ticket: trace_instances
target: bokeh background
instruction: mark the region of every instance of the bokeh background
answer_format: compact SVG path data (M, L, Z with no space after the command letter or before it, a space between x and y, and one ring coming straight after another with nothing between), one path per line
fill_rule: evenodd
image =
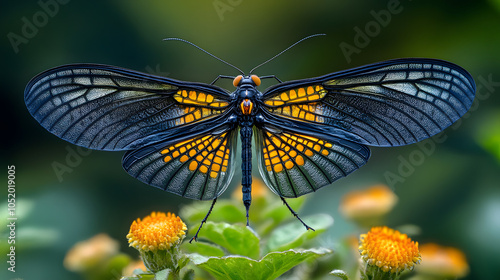
M1 252L0 279L79 279L62 266L64 255L74 243L103 232L120 241L123 251L134 254L127 246L125 236L132 220L155 210L177 212L180 205L193 202L140 183L121 169L121 152L89 151L64 142L46 131L32 118L24 106L23 91L29 80L39 72L58 65L79 62L109 64L189 81L210 82L219 74L238 75L234 70L186 44L161 41L167 37L179 37L189 40L246 71L271 57L302 37L317 33L328 34L304 42L257 71L259 75L275 74L283 81L315 76L388 59L403 57L427 57L448 60L466 68L477 81L478 97L471 111L456 125L447 129L441 137L421 145L392 148L374 148L371 160L357 172L309 196L302 214L325 212L336 218L334 228L322 238L329 244L356 230L339 215L337 206L342 195L348 191L380 183L389 185L399 197L399 203L386 220L389 226L412 224L420 226L421 232L415 239L422 243L435 242L464 250L470 265L469 279L499 279L500 231L500 1L412 1L408 0L358 1L259 1L237 0L183 1L131 1L30 0L26 1L3 1L0 8L1 48L1 153L2 178L7 178L7 165L16 165L17 215L24 215L17 228L17 273L7 272L6 251ZM2 179L1 223L6 223L6 179ZM240 172L237 172L228 193L239 187ZM357 39L359 30L368 35L368 40ZM4 250L7 239L4 228L1 243ZM349 46L353 52L346 54L340 46ZM57 176L54 166L65 171ZM219 85L232 89L227 82Z

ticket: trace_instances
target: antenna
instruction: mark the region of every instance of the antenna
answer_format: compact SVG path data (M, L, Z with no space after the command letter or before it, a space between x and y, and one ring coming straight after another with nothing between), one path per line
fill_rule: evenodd
M227 62L216 56L205 50L193 43L189 41L183 39L177 38L166 38L162 40L165 41L180 41L188 44L200 50L214 58L226 64L227 65L232 67L237 70L243 75L245 74L244 72L237 67Z
M265 64L271 61L279 56L301 42L310 38L320 36L324 36L327 34L322 34L322 33L320 34L314 34L303 38L291 45L287 48L274 56L253 68L249 73L250 74L255 70Z

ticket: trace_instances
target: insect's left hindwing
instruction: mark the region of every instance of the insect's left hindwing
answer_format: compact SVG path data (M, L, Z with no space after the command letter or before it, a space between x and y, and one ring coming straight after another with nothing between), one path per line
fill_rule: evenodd
M237 147L237 130L229 126L220 132L211 131L210 133L189 138L185 140L166 141L126 153L123 160L123 167L130 174L145 183L175 194L188 198L202 200L211 200L216 198L225 191L231 181L235 168L235 158Z

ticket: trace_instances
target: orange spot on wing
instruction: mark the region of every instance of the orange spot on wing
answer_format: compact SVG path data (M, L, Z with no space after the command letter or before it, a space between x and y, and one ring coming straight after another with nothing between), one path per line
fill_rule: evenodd
M195 171L198 166L198 163L195 161L191 161L191 163L189 165L189 170L191 171Z
M301 166L304 165L304 158L302 156L298 155L299 156L295 157L295 160L296 164L301 165Z
M315 154L310 150L308 149L307 148L305 152L306 156L311 157Z
M302 97L306 95L306 93L304 89L305 88L299 88L298 91L298 96L301 97Z
M283 171L283 165L281 164L276 164L275 166L274 164L273 170L274 168L274 172L279 172Z
M201 165L199 169L201 171L199 172L206 173L208 172L208 167L204 165L202 165L202 167Z
M222 167L218 164L214 164L212 167L212 171L219 172L221 168Z

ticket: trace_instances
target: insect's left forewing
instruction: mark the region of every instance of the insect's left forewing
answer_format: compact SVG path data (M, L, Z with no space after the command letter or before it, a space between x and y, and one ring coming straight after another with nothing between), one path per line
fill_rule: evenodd
M370 152L366 146L333 137L326 140L296 132L287 131L265 124L261 129L256 129L256 138L259 168L261 175L268 186L277 194L283 197L297 197L314 191L331 183L336 180L346 176L359 168L367 162Z
M460 118L471 106L475 93L475 84L469 73L457 65L440 60L426 59L397 59L339 72L317 78L288 82L275 86L264 93L263 103L267 113L299 129L311 130L315 133L341 137L358 143L375 146L398 146L417 142L438 133Z
M45 128L57 136L67 141L87 148L105 150L128 150L143 146L176 135L181 131L192 130L195 134L210 126L205 124L221 116L229 103L229 95L223 90L214 86L197 83L191 83L147 74L112 66L92 64L74 64L57 67L44 72L32 79L25 89L25 103L32 116Z
M202 200L211 200L216 198L226 190L234 173L235 158L238 130L228 126L224 129L192 137L186 137L166 142L161 142L132 151L127 152L123 159L123 167L129 174L145 183L175 194L188 198Z

